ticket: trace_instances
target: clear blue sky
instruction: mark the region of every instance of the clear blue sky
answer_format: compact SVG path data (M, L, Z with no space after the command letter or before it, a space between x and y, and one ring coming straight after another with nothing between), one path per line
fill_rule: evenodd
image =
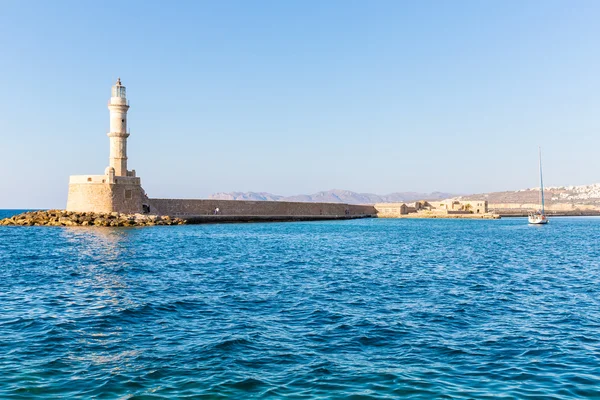
M108 163L108 103L110 87L119 75L129 91L129 167L136 169L150 197L201 198L218 191L265 191L287 195L337 188L383 194L396 191L444 191L466 193L525 188L537 185L537 145L544 146L546 183L552 185L600 183L600 2L596 1L227 1L159 2L3 1L0 10L0 201L0 208L65 207L69 174L101 174Z

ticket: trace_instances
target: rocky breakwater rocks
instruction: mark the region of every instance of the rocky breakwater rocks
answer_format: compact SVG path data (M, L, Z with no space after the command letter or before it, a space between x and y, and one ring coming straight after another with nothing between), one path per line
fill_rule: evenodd
M143 226L166 225L181 225L187 222L182 219L165 216L138 214L124 214L115 212L111 213L77 212L73 212L61 210L49 210L47 211L33 211L22 213L6 219L0 220L0 225L31 226L91 226L114 227L130 227Z

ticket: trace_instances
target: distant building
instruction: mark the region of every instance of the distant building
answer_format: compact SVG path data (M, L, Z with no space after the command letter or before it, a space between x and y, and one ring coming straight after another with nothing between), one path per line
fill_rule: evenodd
M416 201L414 204L415 211L427 210L431 210L432 209L432 205L427 201L423 200L419 201Z
M404 215L409 213L409 208L406 204L402 203L379 203L374 206L376 210L378 215L387 215L391 216L398 215Z
M379 217L391 217L416 213L445 214L488 214L488 202L484 200L470 201L462 201L451 199L448 200L430 201L421 200L411 204L399 203L378 203L374 206L377 211Z
M488 201L486 200L465 201L452 199L445 200L437 201L432 202L432 207L437 210L458 211L464 211L476 214L483 214L488 213Z

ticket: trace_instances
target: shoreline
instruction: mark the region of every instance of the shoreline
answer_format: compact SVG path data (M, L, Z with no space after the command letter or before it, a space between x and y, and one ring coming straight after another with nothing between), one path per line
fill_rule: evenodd
M482 214L448 214L426 213L422 212L397 215L383 215L370 214L348 215L180 215L159 215L110 213L70 212L63 210L32 210L15 214L0 220L0 226L32 226L105 227L134 227L164 225L188 225L234 223L296 222L350 220L370 218L393 219L459 219L482 220L497 220L503 218L527 218L528 210ZM551 218L558 217L600 217L600 211L569 211L567 212L548 212L547 216Z
M559 211L550 211L546 210L545 212L546 216L551 217L560 217L579 216L583 216L587 217L592 216L600 216L600 211L590 210ZM527 217L531 210L505 210L501 211L494 211L502 217Z
M376 218L387 219L469 219L490 220L494 220L501 219L501 216L497 214L439 214L413 213L405 214L390 216L384 216L386 215L379 216Z

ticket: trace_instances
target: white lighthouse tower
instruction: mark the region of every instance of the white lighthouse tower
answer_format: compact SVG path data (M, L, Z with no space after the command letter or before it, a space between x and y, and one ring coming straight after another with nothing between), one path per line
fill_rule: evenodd
M108 103L108 108L110 112L110 129L108 133L110 144L109 166L105 170L104 175L75 175L70 177L67 205L67 211L138 213L148 209L148 200L141 186L140 178L136 177L135 170L128 171L127 166L127 139L129 135L127 128L127 114L129 106L126 96L126 89L119 78L112 88L111 98Z
M114 176L136 176L127 170L127 139L130 135L127 129L127 114L129 106L126 96L126 88L121 83L120 77L112 88L112 93L108 104L108 108L110 112L110 130L108 134L110 141L110 152L109 167L114 169Z

